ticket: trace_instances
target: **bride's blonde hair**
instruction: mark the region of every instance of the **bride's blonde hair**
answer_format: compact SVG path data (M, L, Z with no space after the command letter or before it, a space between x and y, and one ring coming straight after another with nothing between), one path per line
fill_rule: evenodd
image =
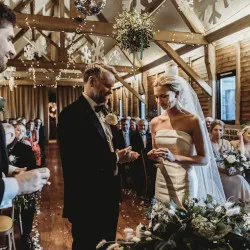
M182 89L181 85L178 78L180 77L176 76L170 76L165 73L159 77L155 82L153 85L154 87L159 86L164 86L170 90L174 92L180 92Z

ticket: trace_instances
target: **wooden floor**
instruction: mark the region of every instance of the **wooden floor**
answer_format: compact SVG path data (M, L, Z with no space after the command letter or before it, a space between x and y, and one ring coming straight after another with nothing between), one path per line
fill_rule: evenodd
M71 237L71 227L67 220L62 218L63 190L63 183L61 163L57 144L55 143L50 143L47 149L47 157L46 161L51 173L50 181L51 185L44 188L42 192L41 205L41 213L36 216L37 227L39 234L39 239L41 247L45 250L64 250L71 249L72 238ZM123 234L123 229L127 227L135 228L139 222L147 223L146 219L143 214L144 208L140 205L139 201L135 201L132 197L132 195L123 193L123 201L120 207L120 214L118 228L117 237L121 237ZM19 250L18 243L20 236L16 232L17 249Z

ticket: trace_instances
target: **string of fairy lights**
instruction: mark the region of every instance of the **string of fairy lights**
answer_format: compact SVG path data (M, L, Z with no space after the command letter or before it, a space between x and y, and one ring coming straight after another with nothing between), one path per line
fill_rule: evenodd
M30 76L30 79L33 80L33 88L40 87L47 87L51 88L52 87L57 88L58 85L63 76L62 74L66 75L70 72L76 75L76 78L69 76L64 78L74 81L75 79L81 79L81 74L76 68L76 64L74 60L70 60L70 56L68 53L68 59L66 63L66 69L60 69L59 72L55 71L53 68L47 71L56 75L53 78L44 76L48 80L50 80L54 83L50 84L46 83L41 83L41 80L36 79L36 68L39 67L39 61L33 62L28 71ZM69 43L70 47L74 45L74 41L73 41L77 34L84 33L85 30L90 30L89 34L92 35L96 27L96 25L92 23L85 22L85 20L81 20L78 24L73 37L72 38L71 43ZM25 23L30 32L37 27L31 28L30 22L35 22L35 19L31 20L29 16L28 5L25 5L24 9L27 15L25 19ZM162 10L165 6L165 0L155 11L150 14L154 15L158 15ZM184 44L200 35L193 34L186 34L186 40L181 43L185 43ZM172 43L176 41L177 32L176 30L172 33L171 37ZM77 82L71 87L77 87L82 86ZM27 67L25 60L21 59L24 67ZM43 13L45 13L45 6L43 6ZM54 61L54 66L58 65ZM75 17L70 19L75 20ZM157 30L156 33L161 31ZM112 35L106 35L108 37ZM21 77L15 77L17 79ZM192 44L196 47L197 45Z

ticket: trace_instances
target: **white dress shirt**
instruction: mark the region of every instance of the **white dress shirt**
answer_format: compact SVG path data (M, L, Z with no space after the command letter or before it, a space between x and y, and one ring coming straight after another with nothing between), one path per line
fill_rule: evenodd
M105 117L102 111L98 112L95 112L95 106L98 105L95 101L94 101L88 96L83 92L83 95L86 99L95 113L98 119L99 120L102 127L106 136L109 147L111 152L114 152L114 148L112 140L113 138L112 132L109 124L106 122ZM118 169L117 166L115 172L114 170L114 175L117 175L118 173ZM119 159L117 154L116 153L117 159L117 163Z
M129 132L126 132L122 131L123 133L123 135L125 143L125 147L131 146L130 145L130 136Z

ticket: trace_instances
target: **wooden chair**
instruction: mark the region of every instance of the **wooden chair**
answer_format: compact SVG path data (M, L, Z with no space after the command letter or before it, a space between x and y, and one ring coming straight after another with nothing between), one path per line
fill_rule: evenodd
M0 215L0 236L8 236L8 248L6 249L12 250L12 249L16 250L15 244L14 233L14 228L13 221L11 217L3 215Z

